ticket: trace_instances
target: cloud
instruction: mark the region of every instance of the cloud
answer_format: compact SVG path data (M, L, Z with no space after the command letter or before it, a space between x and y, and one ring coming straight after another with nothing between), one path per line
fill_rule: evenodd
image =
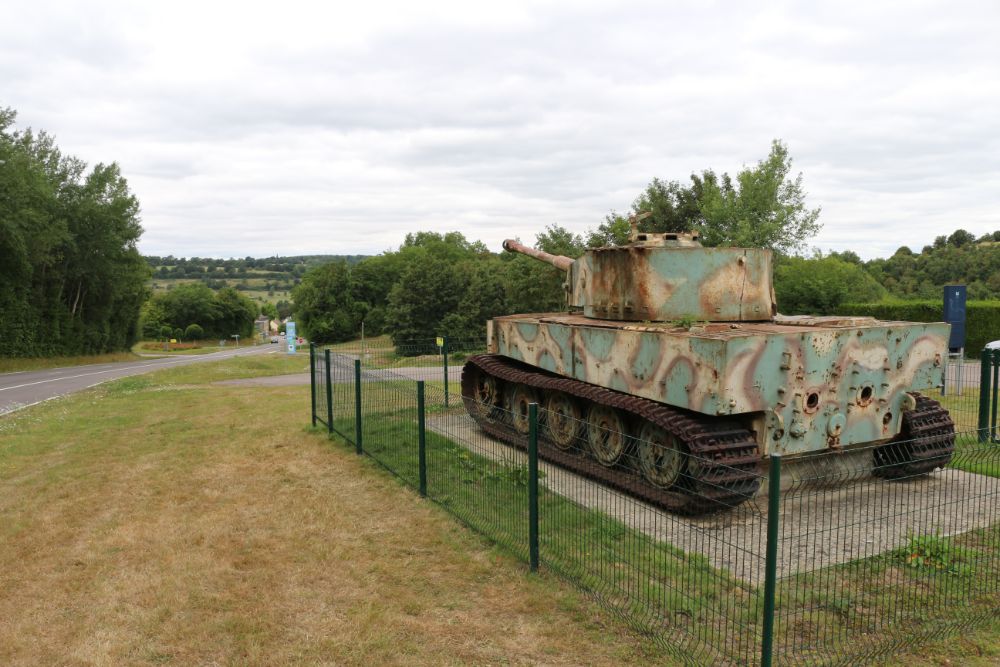
M999 228L1000 83L994 75L1000 52L991 32L1000 14L993 3L851 3L823 6L773 2L758 8L724 2L672 7L659 3L504 3L486 7L461 3L174 3L163 5L104 1L77 8L45 1L10 8L0 30L0 103L18 109L20 124L44 128L69 152L89 162L118 161L143 205L143 251L151 254L243 256L250 255L378 252L398 245L409 230L458 230L495 248L511 233L528 239L554 221L578 232L597 225L609 209L624 210L652 177L681 180L705 168L732 172L765 156L772 138L785 139L825 226L813 245L872 256L889 254L903 242L918 247L960 226L979 234Z

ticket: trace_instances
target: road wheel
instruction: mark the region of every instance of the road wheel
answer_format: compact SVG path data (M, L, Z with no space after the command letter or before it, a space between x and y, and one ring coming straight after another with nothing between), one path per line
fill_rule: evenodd
M625 420L620 412L606 405L595 405L588 411L587 422L587 437L588 445L592 454L599 463L609 467L615 465L621 458L625 452L628 442Z
M497 421L502 413L500 382L497 378L487 374L476 367L471 366L474 375L472 383L472 400L468 406L484 419L491 421Z
M577 401L565 393L559 392L551 395L546 404L545 432L549 440L560 449L567 450L576 445L582 422L582 411Z
M638 458L639 468L645 479L653 485L660 488L667 488L676 483L684 466L685 448L678 438L661 427L649 422L644 422L638 434Z
M511 424L517 431L523 435L527 435L530 431L529 408L529 404L538 402L537 394L535 390L527 385L518 384L511 387L508 392L508 407L510 411Z

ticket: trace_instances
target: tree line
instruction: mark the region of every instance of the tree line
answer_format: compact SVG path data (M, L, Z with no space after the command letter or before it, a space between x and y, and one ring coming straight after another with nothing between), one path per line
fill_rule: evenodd
M944 284L968 284L970 299L1000 299L1000 231L977 238L963 229L937 239L918 254L903 246L890 257L864 261L853 251L805 254L806 242L818 232L820 209L807 206L801 173L792 177L788 147L776 140L766 158L732 176L707 170L691 175L688 182L652 180L623 215L612 210L596 227L579 236L558 225L550 225L535 237L534 248L576 258L588 248L628 243L629 213L651 212L639 225L644 232L697 231L704 246L766 247L774 251L774 283L779 309L783 314L833 314L844 303L873 303L896 299L940 299ZM485 320L503 314L559 311L565 309L564 274L556 268L521 255L494 252L459 233L416 232L407 235L399 249L352 263L337 261L309 270L292 293L296 317L308 336L320 344L357 338L363 322L368 335L390 334L396 343L445 334L456 340L479 340L485 335Z
M559 311L565 308L564 272L521 254L493 253L480 242L468 240L462 233L419 232L408 234L399 249L355 263L335 262L308 271L292 294L296 318L310 339L321 344L356 338L363 323L370 334L388 333L399 343L444 333L456 341L483 339L486 319L503 314ZM698 231L705 246L734 245L769 247L782 254L800 249L819 228L819 209L806 207L802 176L791 177L791 160L786 145L776 140L766 158L732 176L707 170L691 176L689 184L654 179L633 202L630 213L650 212L639 224L643 232ZM628 243L629 215L612 211L597 227L580 236L553 224L537 235L533 246L550 253L577 258L588 248Z
M16 113L10 108L0 108L0 258L0 309L4 325L0 335L0 356L41 356L101 353L129 348L136 339L139 310L148 295L146 284L150 271L135 246L142 233L139 204L117 164L98 164L89 170L83 160L63 154L45 131L15 130Z
M248 338L253 332L253 322L261 311L254 302L229 286L216 291L201 283L180 284L171 290L153 295L141 309L141 326L143 338L150 339L174 338L196 340L203 338L214 339L227 339L234 335ZM270 317L277 318L278 314L275 305L265 303L263 308Z

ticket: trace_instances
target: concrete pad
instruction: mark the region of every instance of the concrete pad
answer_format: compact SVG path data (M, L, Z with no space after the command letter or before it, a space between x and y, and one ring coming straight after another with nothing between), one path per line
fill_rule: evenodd
M871 478L857 479L839 487L799 487L783 491L778 558L778 577L789 576L888 552L907 543L912 535L937 534L948 537L988 526L1000 516L1000 479L949 469L904 482L889 482ZM678 516L636 500L593 481L540 460L539 469L545 473L541 485L583 507L598 510L637 531L691 553L704 554L714 567L728 571L731 575L755 585L763 582L767 515L766 492L733 510L699 518ZM524 464L526 453L484 434L470 417L450 416L428 418L427 427L480 455L496 461Z

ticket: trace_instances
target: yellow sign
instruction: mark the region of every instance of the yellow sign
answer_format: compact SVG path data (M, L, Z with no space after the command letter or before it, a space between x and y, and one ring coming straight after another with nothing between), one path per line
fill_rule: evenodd
M437 337L436 339L436 343L438 347L443 347L444 343L444 338L442 337Z
M177 343L177 339L172 338L171 340L170 338L170 343Z

